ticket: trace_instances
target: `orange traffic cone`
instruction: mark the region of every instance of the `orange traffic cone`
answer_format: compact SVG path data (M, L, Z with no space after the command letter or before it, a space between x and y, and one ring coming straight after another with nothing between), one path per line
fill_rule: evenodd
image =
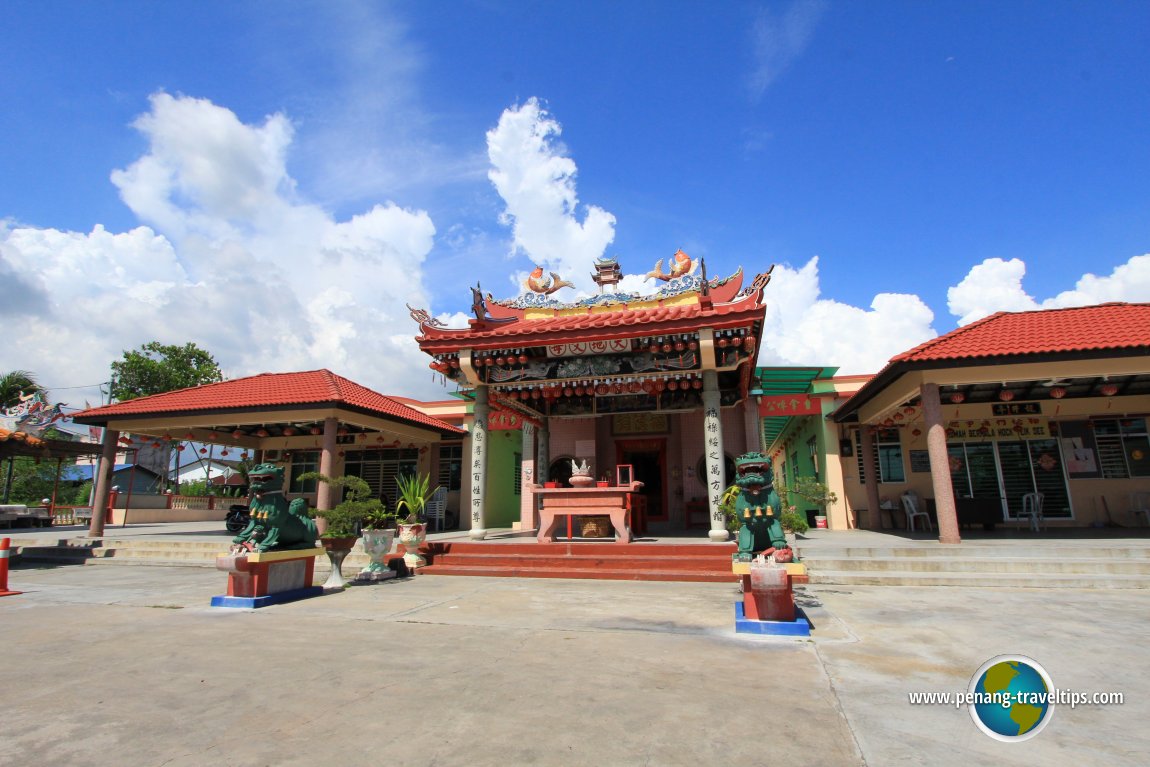
M16 595L23 592L8 590L9 551L10 543L10 538L0 539L0 596Z

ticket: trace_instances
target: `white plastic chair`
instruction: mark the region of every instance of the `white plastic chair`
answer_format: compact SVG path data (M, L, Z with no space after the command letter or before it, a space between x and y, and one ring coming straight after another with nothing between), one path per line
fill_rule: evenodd
M1031 529L1037 532L1044 526L1043 506L1044 494L1040 492L1032 492L1024 495L1022 499L1022 510L1019 515L1019 519L1029 519Z
M917 496L911 493L906 493L901 496L902 503L907 517L907 526L909 531L913 531L916 517L921 517L924 521L927 528L933 532L933 526L927 511L919 508Z
M434 491L425 508L425 516L429 525L434 524L436 531L441 531L445 524L447 497L447 492L445 488L439 487Z
M1145 518L1148 526L1150 526L1150 492L1144 491L1131 492L1131 512L1136 519L1140 514Z

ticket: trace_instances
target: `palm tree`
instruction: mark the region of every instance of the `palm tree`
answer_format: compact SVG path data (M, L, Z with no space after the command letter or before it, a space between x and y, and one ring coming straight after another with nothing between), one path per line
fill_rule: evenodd
M20 370L15 370L0 376L0 407L7 408L12 407L20 403L22 394L26 396L38 392L45 395L45 390L35 380L31 372Z

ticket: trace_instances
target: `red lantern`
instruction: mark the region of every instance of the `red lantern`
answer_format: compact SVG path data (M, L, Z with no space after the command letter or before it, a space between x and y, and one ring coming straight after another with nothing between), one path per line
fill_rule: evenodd
M702 388L703 384L700 379L693 379L691 383L692 388L697 390Z
M608 386L604 384L599 384L595 389L596 395L602 396L608 394L610 390Z
M663 392L666 388L666 382L660 379L654 383L654 387L657 392Z
M743 342L743 338L740 336L735 336L730 341L731 345L735 347L740 347Z
M652 344L648 347L648 351L652 354L657 354L660 350L660 346L657 344Z
M627 390L631 393L636 393L642 389L638 381L632 381L627 384Z
M1114 396L1118 391L1118 385L1111 383L1104 383L1100 388L1100 393L1107 397Z
M518 357L518 361L520 365L525 365L529 362L529 357L525 354L520 354Z
M719 338L717 344L718 348L726 348L729 344L728 339L724 338Z
M655 389L655 383L649 380L644 380L641 385L642 390L646 393L651 394Z
M1013 392L1009 390L1005 389L999 392L998 397L1001 401L1005 402L1009 402L1013 400L1015 396Z
M956 404L960 404L965 401L965 396L962 392L957 392L951 394L949 398L951 403Z
M283 429L283 436L293 436L298 431L294 427L288 426Z
M320 435L322 432L322 428L318 426L314 426L309 429L310 434L315 435Z
M568 386L563 388L563 396L570 397L574 395L574 390L572 387Z
M202 448L198 451L202 454L206 454L208 453L208 449L206 448Z
M232 433L233 438L239 439L245 436L244 432L236 428Z
M686 344L681 340L675 342L674 347L675 352L683 352L686 348Z
M507 358L501 356L496 359L496 363L501 366L506 366L508 363Z
M1064 387L1057 386L1050 389L1050 396L1055 399L1059 399L1064 398L1067 392Z
M692 340L687 343L687 349L694 351L698 348L698 344L695 340Z
M664 343L661 348L663 353L670 353L674 350L674 346L670 343Z
M489 356L484 358L484 366L491 366L495 364L495 360L494 357Z
M676 391L679 387L679 381L672 380L667 383L667 389L671 391Z

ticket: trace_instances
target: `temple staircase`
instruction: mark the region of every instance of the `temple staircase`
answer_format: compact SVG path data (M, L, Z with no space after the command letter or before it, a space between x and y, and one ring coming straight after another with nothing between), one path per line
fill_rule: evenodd
M582 541L574 542L538 543L532 541L520 543L490 542L433 542L421 549L430 562L420 573L438 575L666 581L709 582L733 582L730 557L735 550L734 544L699 543L695 544L599 543Z
M794 546L807 567L811 584L1044 588L1150 588L1150 546L1146 540L1116 541L1078 541L1022 540L986 542L974 540L950 547L935 542L910 542L903 544L847 546L804 545L800 542Z
M694 544L604 543L586 541L540 544L528 539L523 542L428 542L421 550L429 564L420 570L421 574L664 581L732 582L731 561L734 545L703 542ZM129 565L214 567L217 556L227 551L230 539L222 537L216 540L150 540L145 538L63 539L13 540L15 560L26 564ZM367 555L357 546L344 561L343 572L352 575L369 562ZM325 556L317 559L316 574L326 573L329 565Z

